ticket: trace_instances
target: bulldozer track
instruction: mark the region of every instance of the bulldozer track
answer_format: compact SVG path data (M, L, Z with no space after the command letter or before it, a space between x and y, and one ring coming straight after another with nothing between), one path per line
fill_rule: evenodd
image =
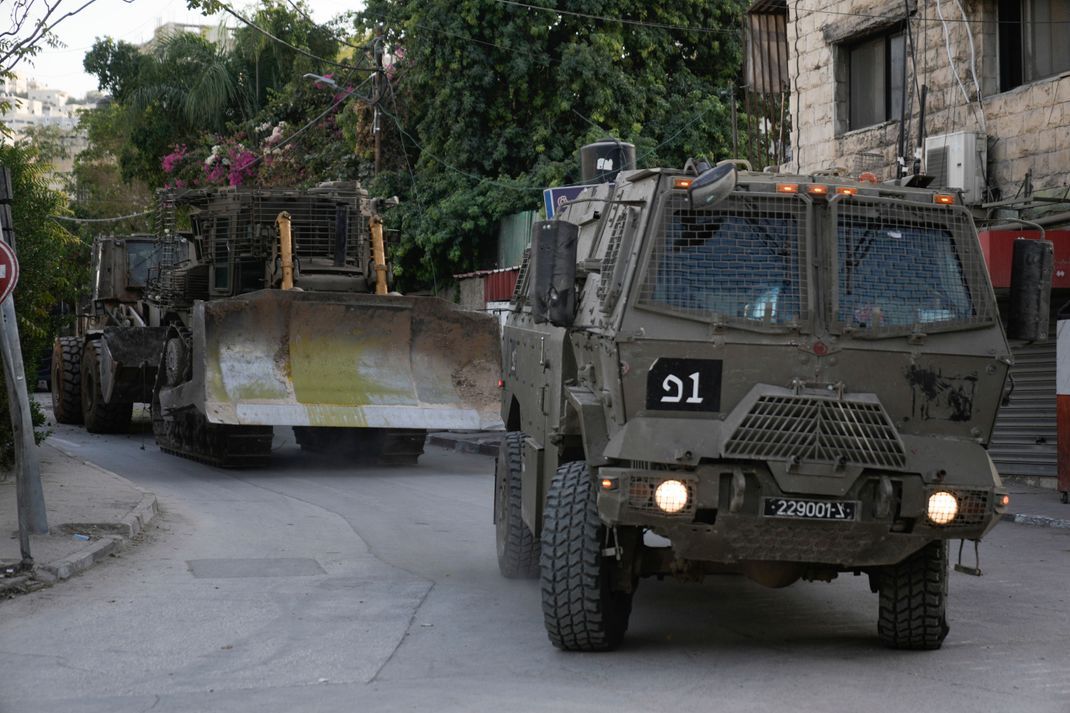
M269 463L271 453L272 427L247 427L212 424L201 414L192 408L176 413L172 420L166 420L159 416L155 406L153 416L153 428L157 444L161 450L167 453L217 467L232 469L264 467Z

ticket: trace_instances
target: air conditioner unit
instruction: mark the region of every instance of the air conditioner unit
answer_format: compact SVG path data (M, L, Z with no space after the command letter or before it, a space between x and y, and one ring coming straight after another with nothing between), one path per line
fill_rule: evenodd
M935 176L931 188L955 188L963 191L963 199L966 204L978 204L983 202L985 197L985 185L984 174L987 164L987 142L985 134L968 132L957 132L927 137L925 141L925 174Z

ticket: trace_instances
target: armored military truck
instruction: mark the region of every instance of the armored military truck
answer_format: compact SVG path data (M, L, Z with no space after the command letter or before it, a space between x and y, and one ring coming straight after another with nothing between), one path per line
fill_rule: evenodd
M94 240L91 257L92 295L77 321L74 335L57 337L53 345L51 390L54 416L59 423L82 424L92 433L126 432L129 427L135 402L150 403L166 329L157 325L145 293L150 273L159 267L159 254L155 236L147 233L124 236L100 236Z
M684 168L622 171L614 183L590 186L551 221L537 222L503 332L502 414L508 430L497 461L495 498L498 562L505 577L540 577L545 625L552 644L565 650L613 650L624 637L639 578L656 575L698 580L709 574L736 573L775 588L802 580L831 580L841 573L865 574L879 599L878 638L893 649L937 649L947 635L948 539L978 540L997 522L1009 499L986 451L1012 357L971 217L956 194L824 175L784 176L691 162ZM1020 241L1028 280L1015 286L1033 326L1016 326L1020 337L1036 339L1046 327L1051 258L1046 241Z

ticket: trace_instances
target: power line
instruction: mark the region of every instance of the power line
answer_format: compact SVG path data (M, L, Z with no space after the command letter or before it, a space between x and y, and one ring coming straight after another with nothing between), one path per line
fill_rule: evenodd
M557 14L649 28L691 32L728 34L735 35L737 31L720 28L666 24L621 17L616 17L566 10L550 6L535 5L514 0L494 0L501 4ZM994 20L982 19L974 20L963 18L956 20L947 20L951 22L977 24L1009 24L1052 25L1070 25L1070 21L1066 20L1031 21L1027 23L1017 20ZM873 19L888 19L887 15L830 10L822 8L804 10L804 14L821 14ZM940 20L926 18L921 21L936 23Z
M344 45L354 49L364 51L368 49L368 44L361 46L355 45L350 43L331 28L322 23L318 23L293 0L285 0L289 5L308 22L331 33L337 41Z
M487 40L483 40L446 30L442 28L420 23L409 22L408 25L446 36L510 52L521 52L533 58L544 59L548 56L544 53L524 47L505 45ZM380 13L373 13L365 10L360 13L366 17L374 17L381 21L389 19L387 15Z
M69 216L64 216L54 215L48 216L54 220L82 224L112 223L134 218L150 215L154 213L154 209L149 209L144 211L127 215L107 218L77 218Z
M466 172L432 153L424 147L410 134L403 128L398 117L380 106L380 111L392 119L402 135L410 140L420 151L421 155L425 154L449 170L453 172L478 182L484 182L511 190L524 191L537 191L541 193L544 189L535 187L514 186L488 177Z
M237 19L241 22L277 43L287 47L309 58L337 67L350 70L357 69L370 70L371 68L362 66L350 65L345 64L316 55L307 50L292 44L282 39L239 14L222 1L219 5L224 11Z
M696 26L686 26L652 22L627 18L605 16L560 9L553 7L538 6L512 0L494 0L502 4L552 13L560 15L566 15L589 19L613 22L621 24L659 29L694 32L710 34L738 35L740 31L735 29L715 28Z

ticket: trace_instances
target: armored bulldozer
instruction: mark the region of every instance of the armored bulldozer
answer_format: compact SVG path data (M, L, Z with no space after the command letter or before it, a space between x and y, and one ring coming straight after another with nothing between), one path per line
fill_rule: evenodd
M334 183L311 190L202 189L169 196L162 201L158 231L161 260L158 276L150 282L149 297L167 328L152 398L153 427L159 446L166 451L227 467L257 466L269 456L274 426L293 426L298 443L307 450L341 449L353 456L390 463L412 463L421 455L427 429L477 429L498 423L496 391L499 342L497 322L489 315L460 309L440 299L388 293L388 270L379 204L353 183ZM175 230L179 210L188 211L191 231Z
M538 221L504 327L502 413L508 432L497 461L495 507L499 567L506 577L540 577L545 625L552 644L565 650L614 649L625 634L638 581L651 576L699 580L710 574L735 573L772 587L863 573L879 598L878 636L888 647L938 649L947 634L948 540L979 540L998 520L1009 499L986 451L1012 357L971 217L956 194L828 176L784 176L690 163L686 169L626 170L611 184L591 185L551 221ZM1013 292L1024 300L1011 311L1033 319L1013 327L1022 339L1039 339L1051 282L1051 252L1045 241L1019 241L1026 266Z
M380 206L354 183L335 183L307 191L283 189L208 189L160 193L155 235L98 239L93 248L93 303L75 336L56 340L53 361L53 399L57 421L84 424L91 432L118 432L129 427L133 402L150 403L155 438L162 450L225 467L263 465L270 453L274 426L292 426L300 447L386 463L413 463L420 456L428 429L477 429L499 425L497 385L500 341L495 318L463 309L437 298L404 296L391 292Z
M150 274L158 268L158 253L155 235L142 234L127 236L107 236L94 239L91 258L92 293L87 306L78 317L73 336L60 336L54 342L51 369L53 415L59 423L82 424L92 433L126 432L130 424L134 403L150 403L166 329L160 327L146 299L146 288Z

